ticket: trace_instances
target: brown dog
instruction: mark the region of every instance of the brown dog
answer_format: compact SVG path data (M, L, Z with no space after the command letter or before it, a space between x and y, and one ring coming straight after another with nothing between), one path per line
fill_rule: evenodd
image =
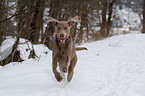
M55 28L56 33L55 38L53 44L52 62L52 66L53 72L57 81L61 82L63 78L64 80L65 78L65 74L63 73L67 73L67 81L69 82L71 81L73 76L74 70L77 60L76 49L74 44L70 35L70 29L74 24L80 20L80 17L76 16L75 17L67 21L59 21L55 19L50 17L48 22L53 22L53 25ZM59 65L60 73L57 71L57 65ZM80 49L81 51L81 48L77 48L78 50ZM83 48L82 49L83 51Z

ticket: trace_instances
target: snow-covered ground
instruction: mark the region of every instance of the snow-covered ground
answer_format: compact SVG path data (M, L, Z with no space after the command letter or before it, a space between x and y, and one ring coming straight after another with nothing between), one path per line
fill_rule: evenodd
M9 64L4 67L0 67L0 96L145 96L145 39L145 35L141 34L130 34L124 35L115 36L108 38L104 40L93 42L82 45L87 47L89 51L81 51L77 52L78 58L79 58L75 69L75 73L72 82L65 86L64 87L63 83L58 83L55 79L51 69L51 54L52 52L42 45L35 45L34 47L37 52L36 52L40 59L29 59L29 60L25 58L25 61L21 63L13 63ZM19 46L20 50L25 50L20 46ZM21 52L22 55L26 55L25 52ZM48 54L44 53L48 52Z

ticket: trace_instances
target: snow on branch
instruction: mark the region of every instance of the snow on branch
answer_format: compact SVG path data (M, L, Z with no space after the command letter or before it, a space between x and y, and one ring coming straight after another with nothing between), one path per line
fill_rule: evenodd
M0 54L0 61L4 60L5 59L11 54L13 47L14 46L11 46L7 48L2 52Z

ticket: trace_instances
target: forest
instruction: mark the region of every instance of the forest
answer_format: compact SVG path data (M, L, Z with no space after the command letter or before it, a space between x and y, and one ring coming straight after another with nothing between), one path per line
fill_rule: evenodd
M53 36L55 32L54 28L51 23L47 22L49 17L52 17L58 20L63 21L67 20L75 16L80 16L81 18L81 22L74 24L76 25L71 28L71 35L73 38L75 44L78 45L82 44L82 43L94 41L106 38L117 34L121 34L132 33L132 31L136 30L142 32L140 33L145 33L145 0L1 0L0 3L0 46L4 40L8 37L10 36L16 38L15 43L13 46L12 52L6 60L2 60L0 65L4 65L12 61L23 61L20 57L20 52L16 49L19 44L19 38L23 38L29 41L33 44L42 44L46 45L49 49L52 49L52 44ZM125 15L121 14L123 15L118 15L117 11L125 9L126 7L126 10L132 10ZM139 18L138 18L134 16L136 20L135 20L131 22L130 18L131 18L129 14L132 12L134 14L138 15ZM32 58L35 57L35 50L32 48L30 53ZM124 31L124 24L128 24L126 29ZM122 19L123 16L127 16L127 19ZM4 56L4 52L1 52L1 57ZM134 26L133 23L137 23L137 26ZM121 29L122 31L117 31Z

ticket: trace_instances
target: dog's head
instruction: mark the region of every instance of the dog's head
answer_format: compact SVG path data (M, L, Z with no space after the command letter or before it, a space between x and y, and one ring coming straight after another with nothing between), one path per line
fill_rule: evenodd
M55 27L55 29L57 37L63 41L64 40L70 35L70 28L76 23L74 22L79 22L80 21L80 17L77 16L73 17L74 18L67 20L69 21L59 21L51 17L49 18L48 22L52 22L54 27Z

